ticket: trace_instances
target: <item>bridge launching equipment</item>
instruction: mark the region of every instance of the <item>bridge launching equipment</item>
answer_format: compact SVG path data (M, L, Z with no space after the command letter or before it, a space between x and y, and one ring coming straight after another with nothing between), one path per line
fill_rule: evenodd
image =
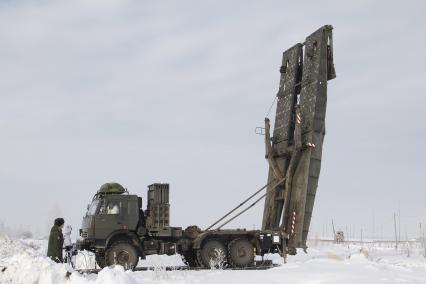
M285 182L275 188L268 187L265 202L262 226L262 230L280 230L288 234L288 240L282 244L290 254L294 254L297 248L306 248L306 242L311 219L321 166L322 149L325 132L325 123L327 96L327 81L336 77L333 61L332 26L328 25L322 27L307 37L304 43L298 43L283 53L279 90L277 96L277 107L272 138L270 134L269 118L265 118L265 130L266 156L269 164L268 185L271 181L285 178Z

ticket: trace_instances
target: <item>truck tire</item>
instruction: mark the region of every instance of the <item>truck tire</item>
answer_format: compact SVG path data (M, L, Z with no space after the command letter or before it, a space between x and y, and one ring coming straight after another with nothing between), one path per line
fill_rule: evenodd
M106 265L110 266L113 265L119 265L123 266L125 270L132 269L137 266L139 259L139 255L138 251L134 246L129 243L125 241L117 241L111 245L109 249L106 250L105 257Z
M250 267L254 265L254 246L246 239L235 239L229 243L228 248L228 260L232 267Z
M202 246L200 250L197 251L197 257L198 261L202 267L211 268L223 268L226 262L226 257L227 253L225 245L219 241L215 240L209 240Z

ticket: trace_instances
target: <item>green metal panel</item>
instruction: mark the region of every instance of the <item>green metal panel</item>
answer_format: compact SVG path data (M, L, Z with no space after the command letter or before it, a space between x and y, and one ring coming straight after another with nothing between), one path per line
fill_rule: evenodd
M289 157L284 154L292 143L294 130L293 119L294 109L297 99L296 95L298 80L300 77L302 54L302 44L297 44L284 52L283 56L279 90L277 96L277 108L274 127L273 138L273 145L280 170L284 173L288 170ZM284 202L283 195L284 186L280 185L275 189L271 183L274 178L272 169L269 170L268 183L270 185L267 189L267 195L264 210L262 230L278 229Z

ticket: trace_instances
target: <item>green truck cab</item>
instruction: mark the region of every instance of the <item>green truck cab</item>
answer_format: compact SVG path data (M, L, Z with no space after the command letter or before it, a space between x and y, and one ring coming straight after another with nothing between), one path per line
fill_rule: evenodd
M146 254L172 254L176 253L175 243L182 234L181 228L170 228L159 237L158 231L153 228L153 232L148 231L146 227L146 218L151 216L146 216L142 208L142 198L128 193L126 189L117 183L108 183L103 185L95 195L84 217L80 231L81 240L78 241L77 245L80 250L86 250L94 252L96 256L96 262L101 267L117 264L130 268L137 265L139 257L145 258Z

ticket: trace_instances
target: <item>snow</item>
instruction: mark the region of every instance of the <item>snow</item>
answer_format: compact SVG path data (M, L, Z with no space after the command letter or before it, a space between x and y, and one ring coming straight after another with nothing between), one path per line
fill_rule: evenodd
M187 271L180 270L166 271L163 267L173 265L183 265L179 255L171 256L150 256L139 264L143 266L155 266L154 271L125 271L120 267L105 268L97 274L80 274L65 264L58 264L45 257L47 244L46 240L22 240L0 237L0 266L6 266L6 270L0 273L0 283L5 284L13 283L34 284L62 283L73 284L95 284L100 283L109 284L160 283L200 283L204 284L215 283L305 283L313 284L328 283L426 283L426 258L422 255L424 251L419 247L412 247L408 258L406 248L402 247L397 251L390 245L365 244L361 245L333 244L329 242L315 242L306 254L301 251L295 256L290 256L286 265L278 255L268 255L267 258L283 265L268 270L246 271L215 270ZM93 268L94 262L92 255L78 255L77 264L81 267ZM71 272L70 277L66 277L67 271Z
M72 246L71 235L72 231L72 227L69 225L68 225L64 228L63 232L64 240L64 246Z

